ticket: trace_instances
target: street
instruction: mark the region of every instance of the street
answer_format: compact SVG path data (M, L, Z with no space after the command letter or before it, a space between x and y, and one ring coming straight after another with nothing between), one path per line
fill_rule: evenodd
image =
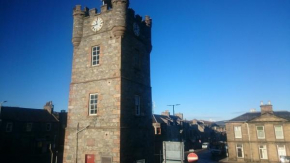
M220 160L224 158L220 157L212 157L210 151L208 150L202 150L198 152L196 152L198 156L199 159L198 159L197 163L218 163L219 161Z

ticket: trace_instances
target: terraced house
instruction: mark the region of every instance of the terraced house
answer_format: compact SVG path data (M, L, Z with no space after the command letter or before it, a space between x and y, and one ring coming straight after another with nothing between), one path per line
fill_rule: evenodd
M290 155L290 112L286 111L274 111L270 102L266 104L261 103L261 112L252 112L246 113L231 120L227 122L226 126L228 143L229 155L229 160L252 162L279 162L281 156L285 156Z

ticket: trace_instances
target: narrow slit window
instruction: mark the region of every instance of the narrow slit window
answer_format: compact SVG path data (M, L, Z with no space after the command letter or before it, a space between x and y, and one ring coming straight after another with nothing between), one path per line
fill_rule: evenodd
M93 47L92 48L92 55L91 53L92 57L92 66L100 65L99 64L100 51L100 47L99 46L95 46Z
M135 96L135 115L139 116L140 114L140 96L136 95Z

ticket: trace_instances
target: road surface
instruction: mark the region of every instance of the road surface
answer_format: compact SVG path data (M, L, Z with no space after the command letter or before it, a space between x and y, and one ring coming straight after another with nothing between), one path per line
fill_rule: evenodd
M205 149L206 150L196 151L196 152L199 158L200 159L196 162L199 163L219 163L219 160L223 159L220 157L212 157L210 151Z

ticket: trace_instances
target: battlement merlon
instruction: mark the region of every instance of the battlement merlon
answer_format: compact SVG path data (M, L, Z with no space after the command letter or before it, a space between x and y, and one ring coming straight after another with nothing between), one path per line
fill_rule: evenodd
M89 10L86 6L83 11L81 8L81 5L76 5L76 6L73 10L73 19L74 23L73 28L73 33L72 42L74 46L75 47L76 47L80 44L81 38L83 34L83 25L84 17L89 15Z
M146 26L150 27L151 29L152 25L152 18L151 20L150 16L146 15L145 18L144 23L145 21Z
M129 6L129 0L108 0L106 1L111 1L112 6L113 10L115 6L116 7L118 5L126 6L125 7L126 10Z
M83 11L81 8L81 5L76 5L74 9L73 10L73 16L79 16L83 17L88 15L89 10L86 6Z

